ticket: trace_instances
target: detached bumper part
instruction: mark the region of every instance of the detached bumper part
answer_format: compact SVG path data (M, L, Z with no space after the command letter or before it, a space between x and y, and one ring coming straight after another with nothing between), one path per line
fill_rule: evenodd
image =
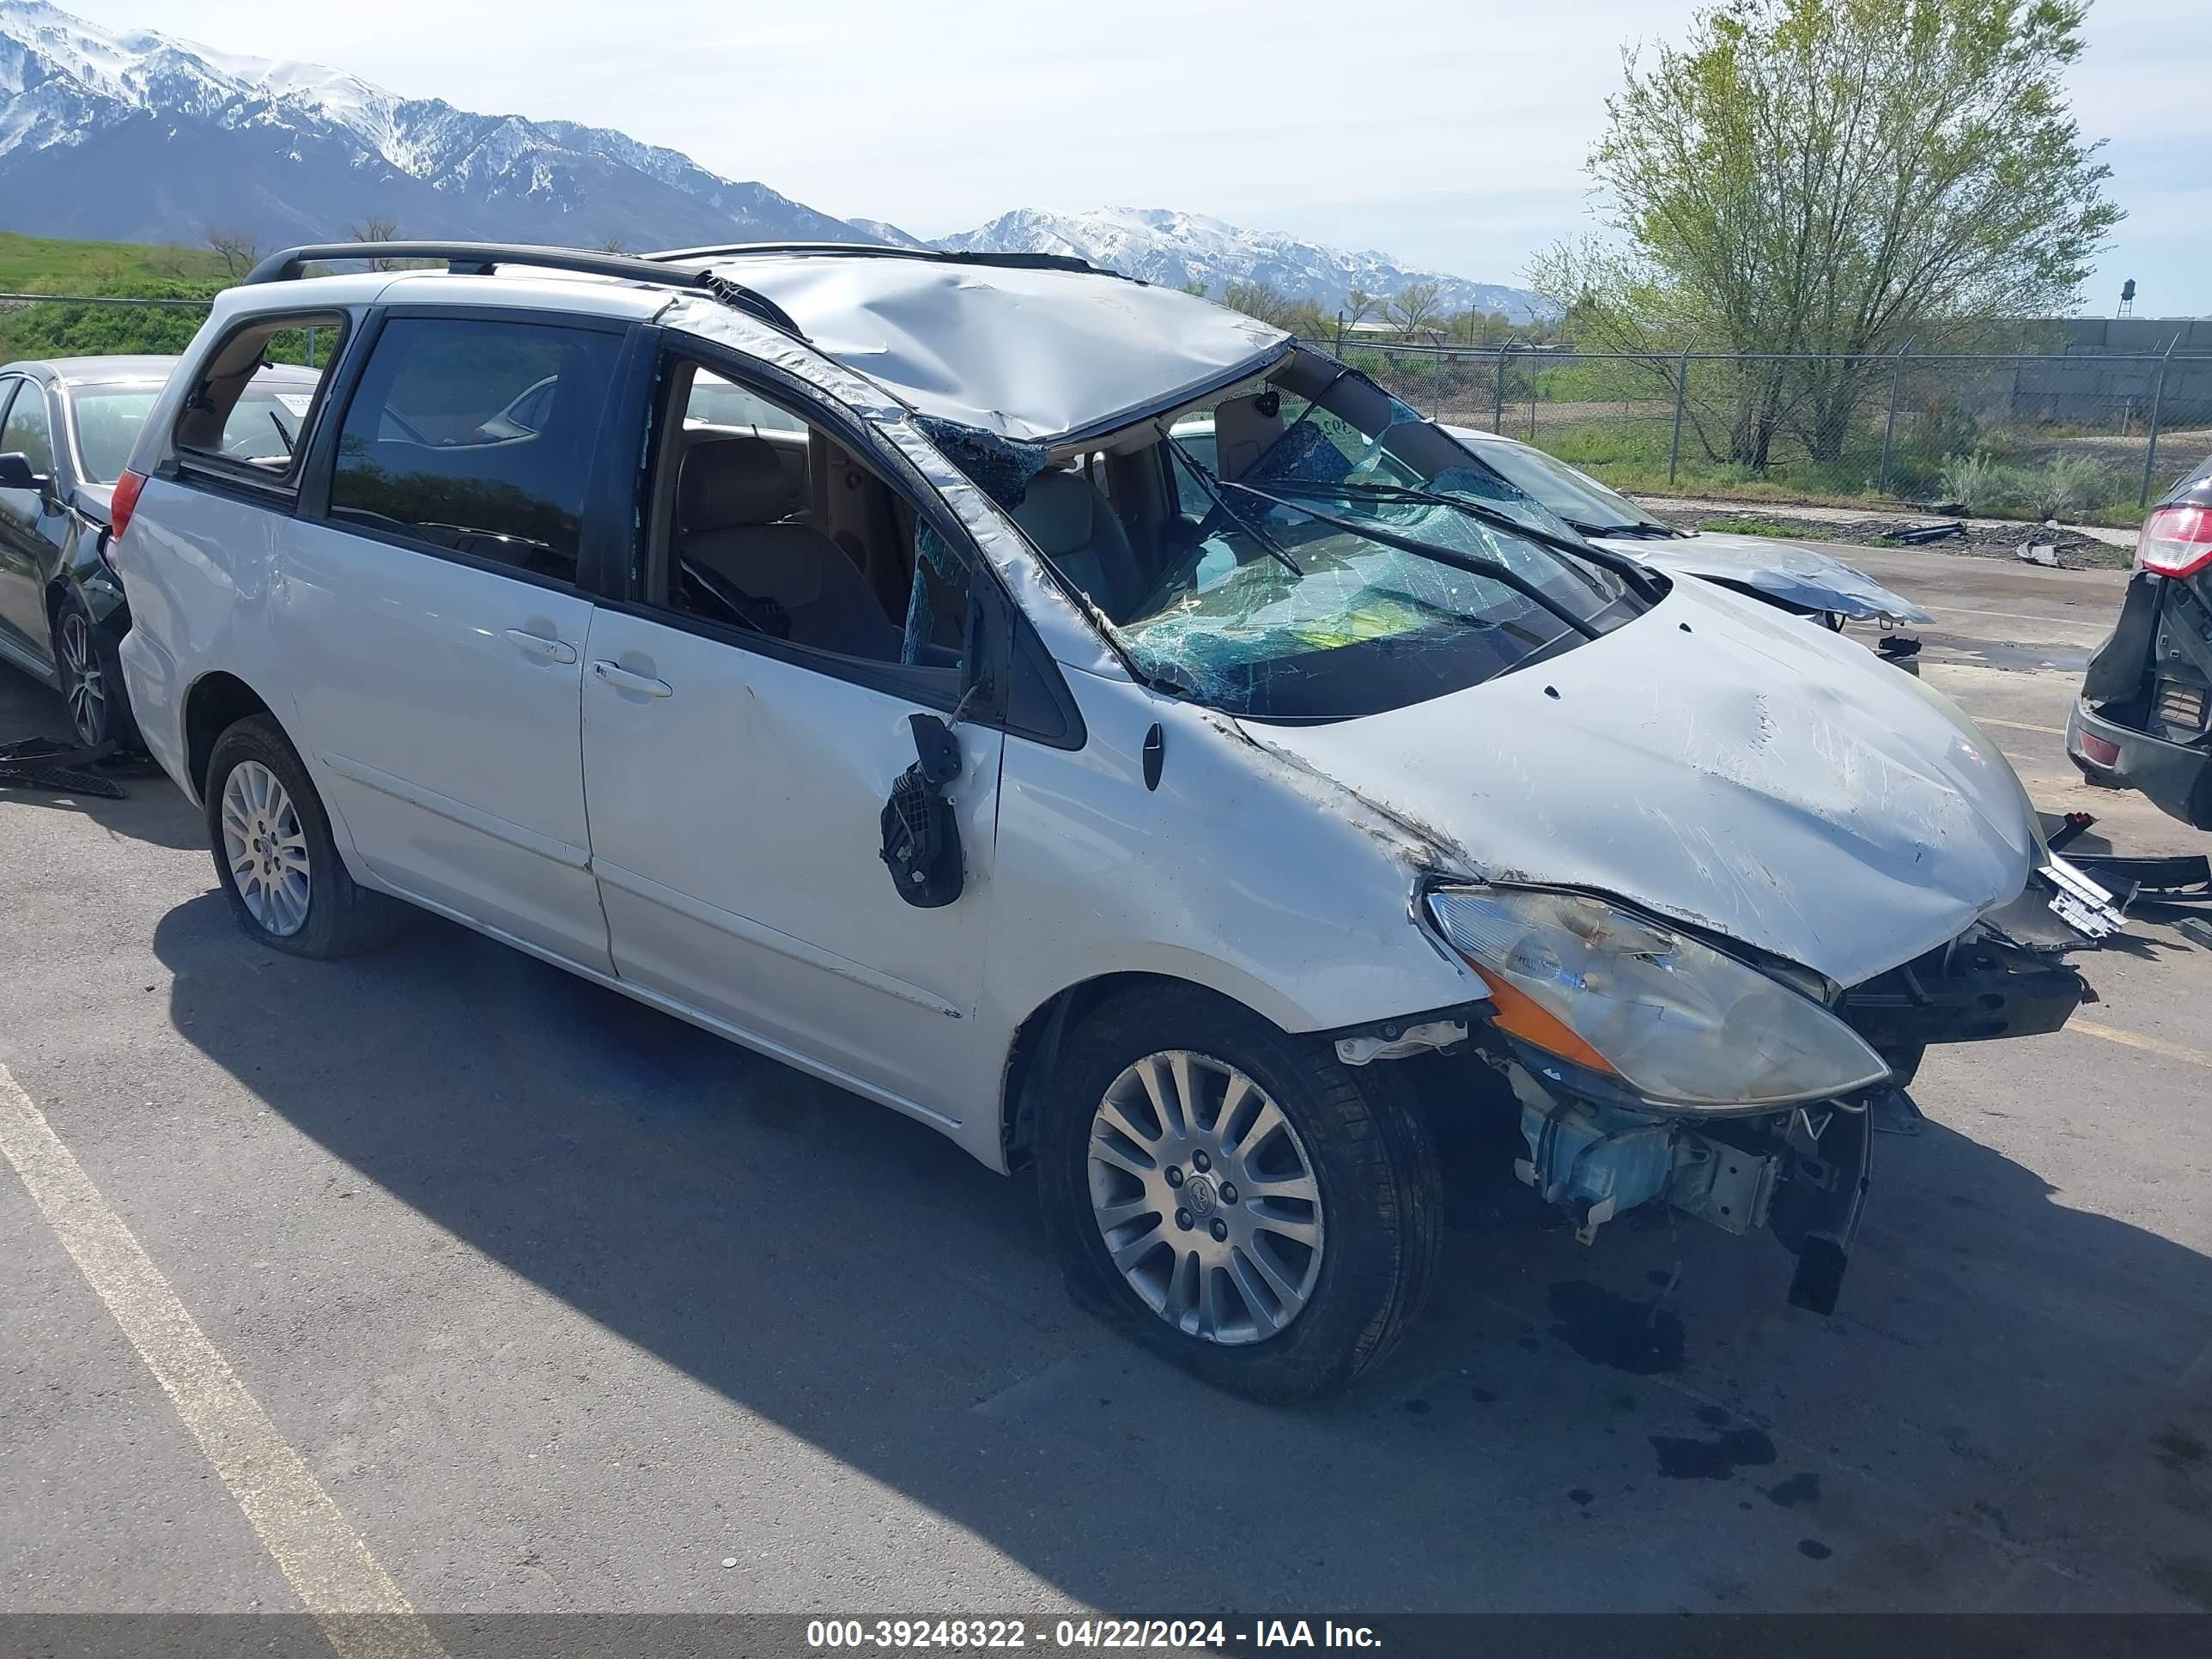
M1926 1046L2045 1034L2060 1030L2077 1007L2097 998L2078 971L2046 954L1992 937L1968 938L1932 951L1846 991L1837 1010L1873 1047L1907 1077Z

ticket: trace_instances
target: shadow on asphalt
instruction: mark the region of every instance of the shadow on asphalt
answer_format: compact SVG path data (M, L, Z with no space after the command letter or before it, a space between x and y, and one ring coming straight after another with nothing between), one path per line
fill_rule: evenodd
M388 951L342 964L301 963L251 946L213 892L171 910L156 931L178 1030L300 1130L466 1244L733 1401L959 1524L1070 1595L1102 1607L1151 1612L1320 1605L1358 1608L1945 1607L2009 1583L2028 1602L2075 1593L2033 1563L2059 1552L2078 1502L2053 1449L2094 1443L2106 1475L2154 1465L2176 1353L2203 1341L2212 1263L2148 1231L2068 1206L2036 1173L1937 1123L1916 1140L1881 1139L1873 1205L1838 1319L1823 1322L1784 1305L1790 1263L1775 1245L1698 1229L1613 1227L1588 1252L1561 1233L1459 1225L1428 1320L1387 1370L1338 1402L1271 1412L1208 1392L1075 1313L1045 1257L1030 1183L998 1178L927 1129L454 927L424 916ZM258 968L253 999L235 994L240 958ZM2067 1111L2064 1101L2004 1102L2004 1109Z

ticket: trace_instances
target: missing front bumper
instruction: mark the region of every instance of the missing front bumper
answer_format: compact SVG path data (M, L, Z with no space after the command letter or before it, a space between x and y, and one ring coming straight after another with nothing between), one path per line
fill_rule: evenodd
M1870 1101L1829 1102L1751 1119L1705 1120L1660 1115L1551 1093L1518 1066L1512 1079L1522 1100L1521 1130L1529 1154L1514 1166L1520 1179L1575 1219L1578 1238L1586 1243L1613 1218L1654 1200L1738 1237L1769 1230L1798 1260L1789 1297L1792 1304L1824 1316L1832 1312L1869 1184L1873 1121Z

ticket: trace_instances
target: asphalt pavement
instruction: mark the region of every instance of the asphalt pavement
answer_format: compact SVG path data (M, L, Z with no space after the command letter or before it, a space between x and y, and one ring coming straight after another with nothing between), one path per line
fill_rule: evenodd
M384 952L339 964L304 963L249 945L216 894L199 818L163 777L141 774L121 802L0 792L0 1611L293 1611L332 1584L391 1588L422 1613L672 1610L848 1613L1553 1610L2212 1610L2212 956L2153 914L2086 964L2102 1000L2057 1036L1931 1052L1915 1091L1930 1120L1920 1137L1881 1139L1869 1212L1835 1319L1790 1310L1779 1248L1666 1220L1607 1228L1596 1245L1457 1212L1434 1305L1396 1361L1339 1401L1270 1411L1214 1393L1139 1353L1073 1308L1045 1255L1030 1182L994 1176L928 1130L427 915ZM2068 699L2117 607L2122 576L1870 549L1846 552L1930 609L1925 676L1982 720L2046 808L2090 811L2124 851L2203 851L2208 842L2132 798L2082 788L2061 749ZM61 726L52 694L0 672L0 736Z

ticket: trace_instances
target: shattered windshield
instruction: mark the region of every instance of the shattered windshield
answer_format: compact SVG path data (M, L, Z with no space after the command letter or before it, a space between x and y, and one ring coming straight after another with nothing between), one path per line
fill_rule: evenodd
M1067 587L1079 591L1135 670L1153 684L1238 715L1287 721L1340 720L1461 690L1596 637L1638 615L1653 594L1594 554L1572 530L1406 405L1316 354L1299 352L1267 374L1207 401L1082 446L1018 446L977 430L932 428L932 439L1001 506Z
M1114 631L1142 672L1233 711L1261 718L1337 719L1474 684L1603 630L1626 597L1618 576L1462 509L1451 497L1468 497L1569 541L1572 535L1547 512L1477 465L1426 472L1392 452L1384 440L1403 410L1372 432L1293 392L1273 388L1216 414L1238 433L1225 453L1212 420L1185 418L1165 443L1177 501L1199 517L1194 542ZM1235 468L1240 443L1256 453L1250 465Z
M1540 450L1515 441L1478 441L1475 450L1484 462L1513 484L1579 531L1593 535L1657 533L1670 536L1675 533L1624 495Z
M1394 544L1401 539L1464 553L1515 569L1578 622L1595 623L1620 595L1594 572L1565 572L1522 542L1443 507L1346 500L1307 504L1237 499L1231 486L1208 532L1115 635L1141 672L1235 714L1286 719L1345 718L1481 683L1580 638L1574 623L1506 582Z

